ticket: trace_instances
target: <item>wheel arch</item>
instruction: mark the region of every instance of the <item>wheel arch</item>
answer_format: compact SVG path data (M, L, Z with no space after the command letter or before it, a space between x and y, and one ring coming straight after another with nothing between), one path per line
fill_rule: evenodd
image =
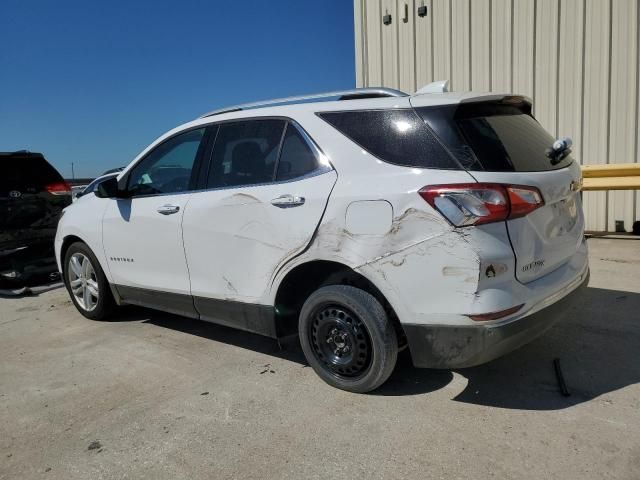
M88 242L82 238L74 234L68 234L63 238L60 249L61 272L63 281L66 285L66 266L65 257L68 250L71 245L77 242L85 244L93 253L108 282L110 290L117 305L121 305L122 303L121 298L117 289L110 280L110 271L101 262L100 255L98 255Z
M72 234L68 234L70 235L65 236L63 240L61 245L60 252L61 272L64 278L65 271L66 267L65 262L65 257L67 252L69 248L72 244L77 242L81 242L88 245L84 240L77 236Z
M404 346L406 342L404 331L395 310L383 293L372 281L352 268L340 262L329 260L311 260L297 265L289 271L285 275L279 283L275 294L274 305L277 329L284 335L297 333L297 324L300 311L307 298L318 288L329 285L350 285L361 289L371 294L381 303L396 331L400 346Z

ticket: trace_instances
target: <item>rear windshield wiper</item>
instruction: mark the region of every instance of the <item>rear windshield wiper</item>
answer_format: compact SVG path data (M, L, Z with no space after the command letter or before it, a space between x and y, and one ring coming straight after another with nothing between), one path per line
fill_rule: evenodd
M550 158L550 162L552 165L556 165L566 158L571 152L572 140L568 136L555 140L551 147L546 149L545 152L546 156Z

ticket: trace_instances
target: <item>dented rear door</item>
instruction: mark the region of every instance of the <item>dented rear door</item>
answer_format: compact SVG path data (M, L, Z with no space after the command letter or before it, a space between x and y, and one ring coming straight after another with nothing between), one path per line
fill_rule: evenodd
M183 222L183 234L193 297L199 297L256 303L270 284L271 277L280 266L305 248L310 241L322 216L329 194L337 176L333 170L323 174L288 183L206 191L193 194L185 211ZM286 195L303 198L305 204L289 207L273 206L272 201Z
M337 176L336 172L303 139L304 132L291 123L282 121L283 130L276 134L280 126L273 120L254 120L237 123L264 122L259 125L222 125L217 136L209 168L207 187L192 196L185 210L183 222L183 235L193 297L197 308L203 318L223 324L226 319L215 317L219 299L249 303L259 303L276 271L290 259L305 249L311 240L321 219ZM233 325L240 328L255 330L241 325ZM274 144L276 136L279 144Z

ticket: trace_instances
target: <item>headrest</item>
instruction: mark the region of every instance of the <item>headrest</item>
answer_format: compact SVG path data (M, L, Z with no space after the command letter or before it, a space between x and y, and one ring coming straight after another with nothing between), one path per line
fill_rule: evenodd
M258 144L252 141L245 141L235 145L232 152L232 169L235 174L254 174L262 171L264 164L263 154Z

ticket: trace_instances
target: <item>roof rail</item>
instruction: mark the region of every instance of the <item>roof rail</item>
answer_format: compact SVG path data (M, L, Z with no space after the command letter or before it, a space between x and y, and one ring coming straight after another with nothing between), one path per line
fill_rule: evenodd
M300 103L332 99L345 100L390 97L404 97L409 96L405 93L398 90L387 88L378 87L374 88L358 88L349 90L337 91L307 95L288 97L255 102L231 106L209 112L198 118L203 118L220 114L269 106Z

